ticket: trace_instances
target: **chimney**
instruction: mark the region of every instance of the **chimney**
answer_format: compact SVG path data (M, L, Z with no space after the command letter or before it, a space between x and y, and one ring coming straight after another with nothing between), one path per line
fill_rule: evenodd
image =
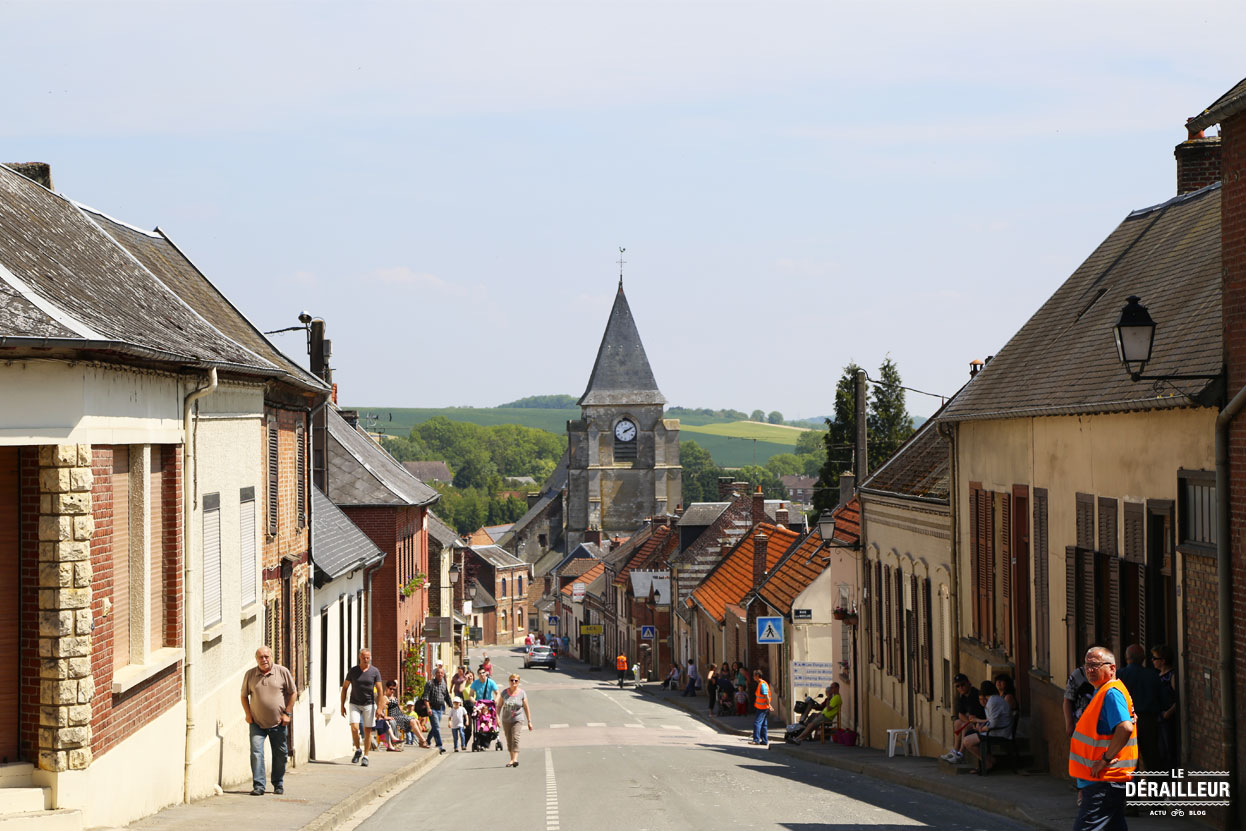
M359 421L359 414L357 410L340 410L339 415L353 428L357 428Z
M970 363L970 370L969 372L971 380L981 371L984 365L983 361L975 358Z
M542 494L541 491L529 491L526 495L527 506L530 510L540 499Z
M843 504L849 501L855 495L855 476L851 473L846 472L840 474L839 487L839 504Z
M39 184L49 190L54 190L53 186L49 164L37 162L27 163L8 163L6 166L21 175Z
M785 528L789 526L789 512L786 503L781 503L776 512L776 525L781 526Z
M601 540L601 532L600 528L590 528L585 531L583 541L589 543L600 544Z
M752 523L755 526L765 522L767 518L764 509L765 498L760 485L757 485L755 491L752 496L752 511L751 515Z
M759 531L754 535L753 586L754 588L760 585L765 577L767 560L768 538L763 532Z
M1222 144L1220 136L1206 137L1202 131L1187 127L1188 136L1186 140L1176 146L1174 152L1177 163L1177 194L1184 194L1200 189L1221 180L1221 156Z

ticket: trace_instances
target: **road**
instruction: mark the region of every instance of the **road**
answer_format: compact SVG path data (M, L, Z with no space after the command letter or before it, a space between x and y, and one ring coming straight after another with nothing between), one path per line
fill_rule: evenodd
M582 671L562 664L557 671L522 668L522 651L503 647L488 650L495 664L494 677L504 683L511 671L518 671L529 694L535 730L523 733L519 768L506 769L506 752L449 753L431 772L389 800L358 827L366 831L386 831L409 827L504 828L508 831L674 831L739 828L808 831L866 828L878 831L924 827L1002 831L1027 827L944 799L831 768L783 758L747 743L743 737L721 734L700 720L631 688L620 690L607 673Z

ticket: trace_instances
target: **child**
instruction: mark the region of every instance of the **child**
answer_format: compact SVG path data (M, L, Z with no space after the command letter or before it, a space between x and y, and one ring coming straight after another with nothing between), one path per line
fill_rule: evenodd
M745 686L741 685L737 685L737 691L735 695L736 715L741 716L747 715L748 698Z
M467 714L461 698L455 697L452 702L452 708L449 715L450 726L453 737L454 752L459 752L461 746L466 750L466 737L465 722Z

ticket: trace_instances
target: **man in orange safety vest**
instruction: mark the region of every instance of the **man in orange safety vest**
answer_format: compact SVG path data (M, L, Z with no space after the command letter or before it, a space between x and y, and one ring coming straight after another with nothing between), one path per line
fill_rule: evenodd
M1085 653L1084 669L1087 679L1097 690L1077 722L1070 740L1068 774L1076 779L1079 790L1079 808L1074 831L1098 831L1102 829L1127 829L1124 814L1126 798L1125 784L1131 779L1138 764L1138 751L1136 719L1132 701L1124 684L1116 678L1116 658L1106 647L1095 646Z
M626 655L622 652L616 657L616 667L618 674L618 683L620 688L624 687L624 683L628 669L628 660Z
M751 744L768 745L768 719L770 712L774 710L774 704L771 697L769 684L765 681L762 669L755 669L753 673L753 686L754 698L753 705L755 717Z

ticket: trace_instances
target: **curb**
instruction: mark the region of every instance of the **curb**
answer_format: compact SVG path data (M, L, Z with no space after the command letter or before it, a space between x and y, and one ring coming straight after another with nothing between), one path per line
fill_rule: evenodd
M392 772L355 792L345 799L329 808L318 817L302 827L301 831L329 831L342 825L358 812L374 800L388 791L405 787L421 777L432 767L439 763L443 754L434 753Z

